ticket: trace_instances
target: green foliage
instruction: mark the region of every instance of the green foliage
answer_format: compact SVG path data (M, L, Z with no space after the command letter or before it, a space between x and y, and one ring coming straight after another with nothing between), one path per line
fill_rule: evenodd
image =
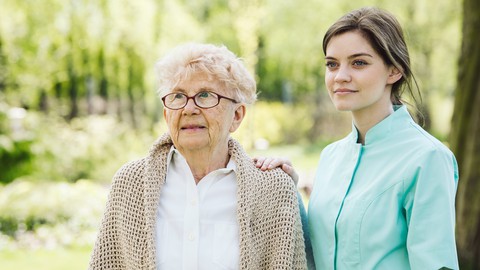
M116 122L113 117L103 116L94 116L86 118L77 118L68 124L60 119L46 119L40 114L32 118L39 118L39 122L48 123L52 130L39 131L34 149L36 156L34 164L36 169L30 177L35 179L75 181L79 179L94 179L106 182L110 180L115 170L112 166L117 167L129 158L130 150L134 151L142 139L135 134L127 125ZM33 125L33 129L40 128Z
M312 120L309 116L311 113L308 107L297 105L287 105L280 102L263 102L259 101L254 105L247 108L246 118L240 127L238 131L232 135L241 141L247 148L253 146L257 140L261 139L267 141L270 145L289 144L295 144L302 143L307 141L307 135L312 126Z
M5 127L5 133L0 136L0 158L6 162L0 162L0 182L7 183L17 178L30 179L36 181L46 180L51 181L76 181L80 179L92 179L103 182L109 182L115 171L125 162L146 154L150 146L156 137L164 131L164 125L159 124L154 128L145 129L141 132L133 129L127 124L117 121L113 116L94 116L78 118L68 122L62 118L35 112L27 111L22 119L17 119L17 129L14 133L10 127ZM7 124L11 121L6 119L0 123Z
M33 153L29 150L33 142L31 136L21 131L20 119L25 113L25 111L19 108L10 108L3 103L0 102L0 182L11 182L16 176L25 174L31 171L31 161L33 157Z
M100 222L107 196L107 189L89 181L79 181L73 184L46 182L38 183L23 181L16 181L8 185L0 187L0 242L4 242L0 246L6 249L10 249L19 247L30 248L44 247L75 246L92 245Z

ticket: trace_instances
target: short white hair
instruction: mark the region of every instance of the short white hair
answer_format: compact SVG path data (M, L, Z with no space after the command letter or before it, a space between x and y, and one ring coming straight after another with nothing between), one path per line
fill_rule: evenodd
M175 48L158 61L155 66L158 79L158 94L161 96L167 94L181 82L189 78L196 73L201 72L224 83L227 87L226 91L233 91L236 98L241 102L248 104L253 104L256 100L257 96L256 89L256 83L252 75L249 73L242 60L224 46L218 46L211 44L188 43L179 46Z

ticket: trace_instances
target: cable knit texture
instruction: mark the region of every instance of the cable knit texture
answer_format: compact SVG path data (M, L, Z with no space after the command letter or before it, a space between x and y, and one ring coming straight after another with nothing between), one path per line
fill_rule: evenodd
M296 190L292 179L280 169L263 172L256 168L253 162L236 140L229 139L229 154L236 164L237 192L237 215L240 237L240 256L239 269L307 269L304 243ZM167 156L173 143L169 135L165 134L157 140L147 157L126 164L115 174L103 219L90 262L89 269L156 269L155 257L155 226L156 214L162 187L165 182L167 169Z

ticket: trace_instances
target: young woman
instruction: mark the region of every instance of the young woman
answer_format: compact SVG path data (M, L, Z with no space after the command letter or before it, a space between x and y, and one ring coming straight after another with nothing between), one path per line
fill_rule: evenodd
M322 151L309 205L309 224L315 262L317 269L458 269L455 239L455 211L454 206L458 177L458 169L454 155L440 142L416 124L408 112L402 97L404 89L413 96L411 71L408 51L399 22L388 12L375 8L361 8L344 15L327 30L323 42L326 64L325 82L332 102L339 111L350 111L352 116L352 132L346 137L329 145ZM283 170L296 177L290 162L282 159L269 159L259 158L256 165L262 169L283 165Z

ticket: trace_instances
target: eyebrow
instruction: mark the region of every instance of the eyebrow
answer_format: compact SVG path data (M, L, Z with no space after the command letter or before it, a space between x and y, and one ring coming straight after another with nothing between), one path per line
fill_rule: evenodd
M175 88L171 91L174 92L180 92L185 93L188 91L182 88ZM198 89L199 92L206 91L210 91L214 90L209 87L202 87Z
M374 57L370 54L366 53L358 53L348 56L348 59L356 58L357 57L365 56L373 58ZM324 58L327 60L336 60L336 58L335 57L327 56Z

